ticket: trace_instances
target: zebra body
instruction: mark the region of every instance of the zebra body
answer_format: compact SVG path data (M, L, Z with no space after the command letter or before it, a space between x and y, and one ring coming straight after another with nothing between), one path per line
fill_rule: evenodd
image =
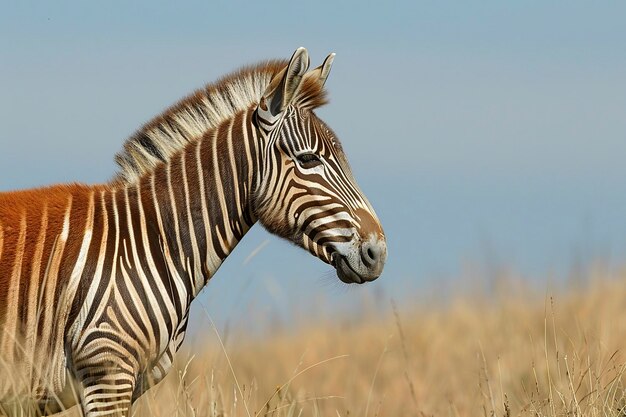
M93 186L74 184L0 194L0 368L11 376L8 384L0 385L0 404L27 398L43 403L57 398L70 387L76 388L86 416L126 415L134 399L165 376L185 335L190 303L253 224L259 220L271 232L295 242L335 268L341 281L362 283L379 277L386 257L384 234L372 209L355 184L337 138L312 110L325 102L323 86L332 62L333 54L320 67L308 72L308 54L300 47L289 62L275 61L244 69L178 103L132 136L116 159L123 170L111 183ZM68 383L68 374L79 382L75 386Z

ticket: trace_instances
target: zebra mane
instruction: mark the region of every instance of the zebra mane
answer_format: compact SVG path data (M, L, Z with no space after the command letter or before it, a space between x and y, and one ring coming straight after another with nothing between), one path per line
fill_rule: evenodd
M198 139L206 132L217 127L222 123L253 104L258 104L266 88L274 76L288 65L288 60L273 60L240 69L223 77L215 83L211 83L175 104L153 119L127 139L122 150L114 157L120 169L113 181L119 183L133 183L145 174L151 172L160 164L167 161L189 143ZM295 105L312 109L327 103L326 93L321 84L315 79L306 76L294 101Z

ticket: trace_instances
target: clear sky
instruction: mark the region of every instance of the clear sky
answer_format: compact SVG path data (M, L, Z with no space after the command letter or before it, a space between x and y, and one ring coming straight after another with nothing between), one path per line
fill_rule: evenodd
M540 280L550 275L565 275L574 264L600 258L615 266L626 263L626 2L546 2L388 2L250 2L47 2L3 3L0 22L0 191L67 181L102 182L114 176L113 157L129 134L163 109L196 88L244 64L275 57L288 58L297 46L307 46L315 66L331 51L338 53L328 84L332 103L318 112L340 136L359 182L382 218L389 240L389 268L380 280L365 287L344 289L335 283L330 267L255 227L217 275L202 297L220 320L254 300L257 309L288 311L290 305L325 296L331 305L351 305L364 294L387 294L410 303L443 282L473 270L504 266ZM248 255L262 244L259 254L247 262Z

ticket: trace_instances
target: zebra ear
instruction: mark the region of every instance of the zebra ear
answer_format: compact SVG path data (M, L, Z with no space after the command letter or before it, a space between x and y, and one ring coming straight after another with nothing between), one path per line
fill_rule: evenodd
M323 87L329 74L336 54L331 52L324 61L322 65L316 68L309 73L306 77L315 77L318 81L322 87Z
M257 116L266 124L271 125L281 116L283 111L287 108L295 96L302 82L303 77L309 66L309 58L307 50L301 47L296 50L291 58L287 67L274 76L264 93L257 108Z

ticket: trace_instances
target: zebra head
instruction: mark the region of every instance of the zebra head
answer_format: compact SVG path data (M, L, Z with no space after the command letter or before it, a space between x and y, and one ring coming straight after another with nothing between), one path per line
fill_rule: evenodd
M292 57L288 65L274 76L258 104L255 120L259 135L264 138L256 198L256 215L266 229L295 243L336 268L338 277L345 283L361 283L373 280L380 276L387 256L385 235L373 208L359 188L351 172L349 164L338 139L329 127L312 110L325 103L324 85L335 55L329 55L321 66L308 72L309 60L307 50L300 47Z

